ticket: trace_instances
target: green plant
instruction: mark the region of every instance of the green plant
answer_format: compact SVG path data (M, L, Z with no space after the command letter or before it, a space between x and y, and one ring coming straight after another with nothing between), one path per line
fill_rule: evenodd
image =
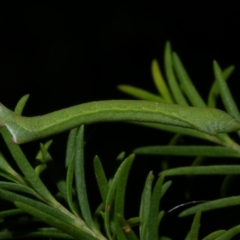
M8 148L19 169L19 171L9 164L10 160L0 154L0 197L4 203L10 202L5 210L0 211L0 239L11 239L40 237L64 239L128 239L153 240L157 239L166 240L171 239L159 234L159 226L164 219L165 214L164 209L159 203L171 185L171 181L164 182L164 178L177 175L226 175L222 188L223 198L199 204L180 213L180 217L195 214L192 225L185 239L199 239L200 216L203 212L219 208L240 205L240 196L230 197L224 196L233 175L239 175L240 171L239 165L223 165L203 166L206 157L240 157L240 147L226 132L229 126L231 130L239 130L240 118L239 112L228 88L226 81L234 68L231 66L222 71L215 61L214 68L215 80L209 93L208 102L204 102L192 83L177 54L171 51L170 43L166 43L164 60L168 87L155 59L152 64L153 79L160 95L153 94L138 88L126 85L120 85L118 89L131 95L147 101L148 106L154 105L154 102L179 104L171 106L165 104L160 116L167 117L169 125L159 123L155 114L148 115L145 122L136 122L136 124L175 133L172 141L167 146L148 146L135 149L131 155L125 158L123 153L117 158L121 160L120 165L112 179L107 179L99 157L95 155L94 162L94 169L102 201L93 214L90 209L87 193L87 185L85 181L84 158L84 126L72 129L67 142L65 165L67 170L65 177L59 172L48 150L52 142L41 144L39 153L37 155L37 165L32 164L28 161L20 147L12 142L12 137L17 135L21 136L21 130L16 127L10 128L6 125L17 118L15 114L4 115L6 108L0 107L0 123L2 124L1 133ZM191 166L168 169L162 169L155 183L152 171L149 173L146 179L139 205L139 215L129 219L125 218L125 193L129 172L136 154L159 155L192 156L196 157ZM219 146L177 146L180 135L185 135L209 141ZM240 226L236 226L228 230L217 230L202 239L205 240L218 239L225 240L230 239L240 232ZM57 192L51 191L39 177L49 170L57 187ZM24 96L18 103L14 112L20 116L29 96ZM221 95L223 102L228 114L211 108L215 108L218 95ZM179 110L175 117L171 111L175 109ZM35 138L40 138L48 135L41 133ZM122 119L118 116L118 120L131 120L125 117ZM142 119L139 114L134 120ZM84 123L80 122L65 129ZM113 106L113 114L117 113ZM109 121L108 116L103 121ZM10 222L14 216L15 222ZM81 114L82 119L87 118ZM189 122L187 126L182 123ZM220 127L224 129L221 134ZM187 107L191 105L196 108ZM119 116L124 113L120 111ZM24 226L28 226L23 231ZM206 114L202 115L203 110Z

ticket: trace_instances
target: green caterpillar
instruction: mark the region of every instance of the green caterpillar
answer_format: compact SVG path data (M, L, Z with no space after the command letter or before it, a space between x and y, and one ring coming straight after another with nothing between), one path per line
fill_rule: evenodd
M101 101L85 103L60 110L42 116L30 117L24 117L17 114L0 104L0 127L7 127L13 138L14 143L19 144L42 138L71 129L84 124L91 124L99 122L132 121L166 124L194 129L213 135L220 133L235 131L240 129L240 122L225 112L217 109L207 108L200 108L183 106L172 104L168 104L148 101L134 100L110 100L106 101Z

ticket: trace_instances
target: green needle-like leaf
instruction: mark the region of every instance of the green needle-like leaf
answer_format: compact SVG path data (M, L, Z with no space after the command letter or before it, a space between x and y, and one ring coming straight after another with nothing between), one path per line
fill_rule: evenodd
M165 46L164 57L165 73L167 77L168 83L175 100L178 104L187 106L189 105L185 97L180 88L174 73L172 61L172 52L170 42L167 42Z
M229 148L217 146L148 146L144 147L141 147L133 150L133 152L137 154L156 155L178 156L196 156L215 157L234 157L238 158L240 157L240 153L237 151Z
M219 230L214 232L213 232L202 239L203 240L216 240L216 238L223 235L226 231L227 230Z
M85 179L84 158L84 126L82 125L79 129L76 140L75 162L75 173L76 187L79 204L81 211L83 217L87 224L92 230L96 231L96 230L92 217L88 199L86 185Z
M152 72L152 76L155 84L160 94L168 103L172 103L174 102L166 84L166 83L162 75L160 68L156 59L155 58L152 62L151 68Z
M212 166L207 166L187 167L180 167L166 170L161 172L160 174L162 174L166 176L185 175L239 175L240 173L240 166L238 165L216 165Z
M17 183L6 182L0 181L0 189L4 189L16 192L20 192L29 194L36 197L41 200L44 201L44 199L40 196L31 188L27 186L23 185L21 185Z
M238 120L240 120L240 116L239 111L236 104L228 87L226 82L224 81L224 77L221 69L216 61L214 61L213 64L214 71L215 77L218 82L219 89L221 94L222 100L226 109L229 114L233 116Z
M196 89L186 71L180 59L176 53L173 53L173 62L174 68L178 77L178 78L182 85L184 90L184 92L187 96L192 105L196 107L206 107L206 105L202 98Z
M21 115L27 101L30 95L28 94L26 95L24 95L18 102L15 108L14 112L20 115Z
M50 214L54 217L58 219L62 219L66 222L76 225L76 224L80 226L81 227L86 227L85 223L79 218L77 219L72 215L65 209L65 211L61 211L62 209L54 207L49 206L39 201L34 200L15 193L2 189L0 189L0 198L14 203L17 201L19 201L26 204L27 205L32 206L42 211Z
M151 202L152 189L152 185L154 177L152 172L150 172L147 177L145 183L143 191L141 198L140 208L140 212L139 214L141 221L141 223L139 227L140 235L140 240L144 240L147 239L147 235L148 225L149 223L148 218L150 210Z
M118 85L117 89L118 88L121 91L127 94L136 98L144 100L153 101L159 102L168 103L168 101L160 96L149 92L145 90L132 86L128 85Z
M123 175L127 172L128 172L131 166L135 156L136 155L132 154L123 161L115 174L110 186L107 197L106 202L104 216L104 224L107 235L109 239L113 239L112 238L110 231L110 211L111 211L113 206L112 205L115 193L117 187L120 182L119 180L123 177L120 176Z
M55 227L64 232L68 234L69 234L77 239L82 240L80 239L89 240L95 240L100 239L91 234L84 229L76 226L65 221L64 218L56 218L50 213L52 212L47 212L43 211L36 207L25 204L26 203L15 201L15 205L26 212L40 219L51 226Z
M195 214L200 208L202 212L208 211L216 209L223 208L240 205L240 197L238 196L233 196L235 197L231 197L214 200L199 204L196 206L191 207L185 210L179 214L179 217L183 217L194 214Z
M43 156L42 152L41 147L35 158L37 160L43 163L45 163L43 157ZM53 141L54 140L50 140L45 143L44 142L44 147L47 151L51 145L52 145Z
M217 240L229 240L236 235L240 233L240 225L238 225L228 230L223 234L216 238L214 239Z
M106 204L107 195L108 193L109 187L107 179L105 175L105 173L100 160L98 156L95 156L94 159L94 170L98 186L103 203Z
M147 235L149 240L152 239L158 239L159 233L158 235L158 230L159 226L158 225L159 221L158 217L159 211L159 207L162 194L162 187L164 179L164 176L160 176L157 181L154 187L151 199L151 204L149 213L148 218L149 223L148 224L148 231Z
M67 168L66 187L66 192L67 202L72 212L77 216L79 215L78 211L74 205L73 202L73 192L74 194L73 187L73 181L75 170L75 158L76 144L77 128L71 130L68 139L67 146L66 161L65 161Z
M209 92L208 99L208 107L210 107L215 108L216 106L216 102L217 98L220 93L219 86L218 87L218 82L216 79L213 83ZM222 73L225 81L228 80L229 76L231 75L235 68L234 66L229 66L228 68L224 69L224 71Z
M171 185L172 183L172 181L168 181L164 183L162 187L161 195L161 199L163 197Z
M198 210L195 215L190 231L185 239L186 240L198 240L198 236L200 225L201 210Z
M122 218L124 218L124 212L125 200L125 196L127 181L131 165L130 164L128 168L125 168L125 170L124 174L119 175L117 184L116 188L115 197L115 201L114 210L115 216L116 216L121 219ZM128 157L132 159L130 160L127 161L133 161L135 156L133 155L131 155Z
M25 212L19 209L10 209L12 210L8 210L2 211L0 213L0 218L4 218L10 216L15 216L23 213Z
M18 166L24 175L26 179L36 192L44 199L51 204L58 206L59 204L45 186L32 167L27 159L19 146L15 144L12 144L12 137L11 135L6 128L2 128L4 129L1 129L1 132L9 150L11 153Z
M49 228L49 230L48 230L45 228L40 228L34 231L21 231L13 232L15 231L7 232L0 232L0 239L8 240L9 239L31 239L35 238L59 239L77 239L67 234L61 232L57 230L54 229L56 228Z
M0 170L4 172L5 172L6 176L7 174L10 179L11 179L15 182L17 182L21 183L26 184L26 183L22 176L15 171L9 164L5 158L0 151Z
M67 167L69 163L70 162L71 162L73 157L75 153L76 142L76 138L78 130L78 128L75 128L71 130L68 137L66 152L65 165Z

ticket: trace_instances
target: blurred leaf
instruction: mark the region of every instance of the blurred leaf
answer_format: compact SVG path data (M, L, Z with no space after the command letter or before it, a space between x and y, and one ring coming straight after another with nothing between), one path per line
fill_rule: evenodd
M43 157L42 153L41 148L40 149L35 158L35 159L41 161L39 162L45 163ZM45 143L44 144L45 149L48 150L51 145L52 145L53 141L54 140L50 140Z
M78 133L76 137L75 166L75 175L76 187L79 205L81 209L81 211L83 218L87 224L93 231L97 231L94 224L92 217L88 199L86 185L85 179L84 158L84 125L80 125Z
M212 166L208 165L210 166L206 166L186 167L179 167L171 169L166 170L161 172L160 175L170 176L179 175L229 175L239 175L240 173L240 166L238 165L216 165Z
M147 176L142 194L141 199L140 207L140 211L139 215L141 220L141 223L139 227L140 237L141 240L146 239L147 237L147 233L148 229L149 221L148 221L151 203L152 187L152 185L154 177L152 172L149 172L148 176Z
M236 226L226 231L226 232L219 236L220 237L215 238L215 240L229 240L236 235L240 233L240 225Z
M184 239L187 240L198 240L198 236L199 232L200 224L201 210L198 210L195 215L190 231L187 235L188 236Z
M189 105L185 97L180 88L174 73L172 61L172 52L170 42L167 42L165 46L164 57L165 72L167 77L168 83L170 87L172 93L176 102L177 103L181 105L187 106Z
M139 99L151 101L167 103L169 102L160 96L154 94L142 89L128 85L118 85L117 89L118 88L121 91L129 95Z
M107 179L105 175L105 173L100 160L98 156L95 156L94 159L94 170L98 186L103 203L106 204L107 195L108 193L109 187Z
M154 187L151 198L151 202L150 209L148 217L148 226L147 235L149 239L158 239L159 234L158 231L159 227L158 223L160 222L158 218L159 211L159 207L162 194L162 187L164 179L164 176L160 176L157 181Z
M39 195L44 199L51 204L58 206L59 204L45 186L32 167L27 159L19 146L15 144L12 144L12 137L8 130L6 128L2 128L1 132L3 137L12 156L28 182Z
M237 151L229 148L218 146L148 146L144 147L141 147L133 150L133 152L137 154L156 155L180 156L196 156L215 157L234 157L238 158L240 157L240 153Z
M187 96L192 105L196 107L206 107L206 105L202 98L196 89L186 71L180 59L176 53L173 53L173 62L174 68L178 77L178 78L181 83L184 90L184 92Z
M18 102L15 108L14 112L20 115L21 115L27 101L30 95L28 94L26 95L24 95Z
M153 79L156 86L160 94L167 102L168 103L174 103L174 102L166 84L166 83L162 75L160 68L156 59L155 58L152 62L151 68L152 74Z
M218 83L219 89L221 94L222 100L227 111L227 112L238 120L240 120L240 116L239 111L236 104L228 87L226 81L224 81L224 77L221 69L216 61L214 61L213 64L214 71L215 77Z
M208 211L216 209L223 208L240 205L240 196L235 196L233 197L229 197L215 200L209 201L187 209L180 213L179 216L179 217L183 217L193 214L195 214L200 208L202 212Z
M220 93L218 85L218 81L216 79L213 83L209 92L208 99L208 107L210 107L215 108L216 106L216 102L217 98ZM224 71L222 73L225 81L227 81L230 75L231 75L235 68L234 66L229 66L228 68L224 69Z
M135 156L136 155L132 154L123 161L115 174L113 179L110 185L106 201L104 216L104 224L107 235L109 239L112 239L110 231L110 211L112 210L113 206L113 201L116 189L118 185L119 183L120 185L121 176L127 173L129 170L131 166Z
M216 240L216 238L222 235L227 231L225 230L220 230L213 232L201 240Z

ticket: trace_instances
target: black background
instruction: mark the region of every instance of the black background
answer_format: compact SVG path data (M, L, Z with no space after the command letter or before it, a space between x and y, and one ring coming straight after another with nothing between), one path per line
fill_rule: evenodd
M238 100L240 55L239 36L240 15L237 6L228 6L212 7L199 4L182 6L173 3L165 4L158 2L129 3L119 2L83 3L79 1L67 1L63 2L53 1L10 1L6 3L1 2L0 17L0 101L9 108L13 109L19 98L27 93L31 95L24 112L26 116L40 115L62 108L89 101L111 99L131 99L117 90L116 86L123 83L133 85L157 93L152 80L150 69L152 59L156 58L163 67L163 49L166 41L170 40L173 48L180 56L196 86L205 99L213 79L212 60L216 59L222 68L232 64L236 64L236 70L230 80L229 85L237 102ZM109 177L113 175L117 165L114 160L119 153L124 150L128 154L136 147L153 144L165 144L172 138L170 134L125 124L107 124L86 127L86 156L87 180L89 184L89 196L94 210L100 200L96 187L92 166L92 159L95 154L99 155ZM137 214L140 195L146 175L152 169L156 175L160 171L161 157L137 157L131 173L132 178L129 183L128 200L125 214L129 217ZM222 228L228 228L239 223L236 219L232 223L234 211L227 212L221 211L213 216L205 214L202 220L202 234ZM162 228L163 233L176 239L183 239L191 225L192 217L178 220L177 212L166 216L165 224ZM192 200L212 199L218 197L219 183L215 178L201 178L196 185ZM180 182L181 184L174 183L162 206L166 210L185 201L184 194L185 187L183 178L174 178L175 182ZM67 133L52 137L54 141L51 152L55 160L63 164L64 158L64 149ZM27 152L29 159L33 159L39 146L37 142L23 145L23 149ZM172 166L189 164L192 159L180 159L172 158L170 163ZM184 138L182 144L194 144L195 140ZM227 221L218 220L223 217ZM175 230L169 232L170 227Z

